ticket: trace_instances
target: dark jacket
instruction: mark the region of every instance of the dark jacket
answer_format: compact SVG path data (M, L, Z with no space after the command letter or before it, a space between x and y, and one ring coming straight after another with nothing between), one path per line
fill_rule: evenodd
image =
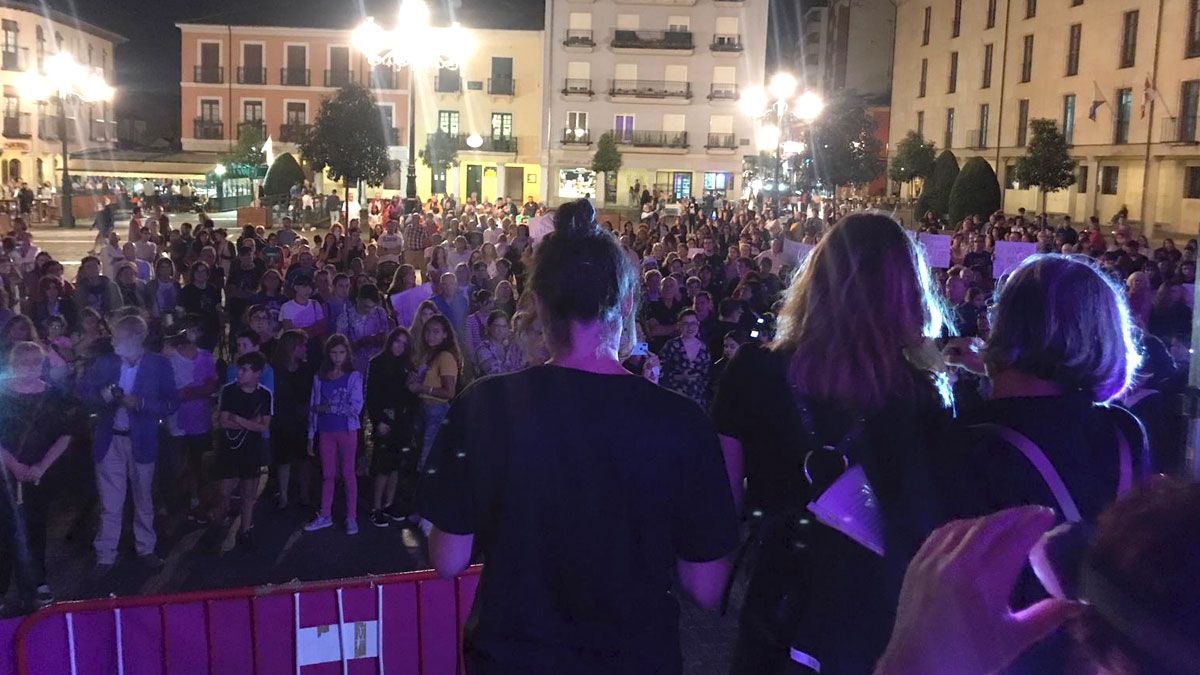
M172 366L166 358L153 352L146 352L142 356L131 393L141 398L143 404L140 409L129 411L131 444L135 461L139 463L154 463L157 457L159 423L179 407ZM93 433L93 455L96 462L103 460L111 444L114 419L118 408L118 403L106 403L100 394L104 389L119 382L122 359L114 354L107 354L97 358L85 372L78 385L78 393L88 412L96 418Z

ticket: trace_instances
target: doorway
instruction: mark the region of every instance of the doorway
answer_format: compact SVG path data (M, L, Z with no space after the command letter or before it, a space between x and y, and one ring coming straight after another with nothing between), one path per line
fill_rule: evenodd
M469 164L466 169L466 194L461 197L468 198L473 196L477 199L480 199L482 195L482 165Z
M515 167L510 166L506 166L504 179L505 191L504 195L507 199L521 201L523 197L524 173L524 168L519 166Z

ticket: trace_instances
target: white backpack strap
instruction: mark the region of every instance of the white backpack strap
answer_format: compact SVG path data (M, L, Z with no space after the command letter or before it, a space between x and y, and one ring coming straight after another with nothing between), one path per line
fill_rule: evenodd
M1006 426L995 424L981 424L972 427L994 433L1010 445L1020 451L1039 473L1054 497L1064 518L1070 522L1082 522L1082 515L1061 477L1045 454L1034 442L1024 435Z

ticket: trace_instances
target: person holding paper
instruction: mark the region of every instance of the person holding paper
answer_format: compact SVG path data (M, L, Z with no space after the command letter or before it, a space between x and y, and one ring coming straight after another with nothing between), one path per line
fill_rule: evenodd
M732 672L758 675L785 672L868 673L885 647L903 568L936 523L925 458L949 416L948 393L941 392L940 357L928 340L940 334L943 309L915 243L897 222L881 214L854 214L838 222L816 248L794 283L780 315L777 337L767 346L743 345L724 370L712 408L729 469L739 487L743 471L747 479L746 508L753 519L758 553L742 613ZM817 519L833 520L839 513L853 522L835 530ZM850 498L874 491L873 501Z

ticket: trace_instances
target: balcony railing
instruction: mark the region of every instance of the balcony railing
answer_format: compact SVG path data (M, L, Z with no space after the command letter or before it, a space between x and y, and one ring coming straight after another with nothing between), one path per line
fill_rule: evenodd
M239 123L237 129L239 139L247 134L256 133L259 138L266 139L266 128L265 121L261 120L247 120Z
M1162 126L1162 142L1167 143L1190 144L1200 143L1200 116L1181 116L1164 118Z
M385 136L389 145L393 146L397 146L401 145L401 139L402 135L400 129L395 127L385 127Z
M650 31L616 30L611 45L614 48L657 50L690 50L694 48L692 32L688 31Z
M501 95L510 96L514 95L515 87L515 80L511 77L500 77L498 78L489 78L487 82L487 90L490 95Z
M38 125L38 136L44 140L60 140L58 116L43 116L39 118ZM67 142L75 142L77 139L77 130L74 119L66 119Z
M399 88L397 73L390 68L385 70L373 70L369 76L370 88L391 90Z
M212 120L200 118L194 119L194 138L205 140L219 140L224 138L224 133L223 122L218 120Z
M740 39L740 35L734 34L716 34L710 46L710 50L714 52L739 52L743 51L743 46Z
M710 92L707 98L710 100L717 100L732 101L738 99L738 89L736 84L732 83L714 83L710 85Z
M460 74L456 72L439 72L435 77L435 81L434 86L435 92L444 93L457 93L461 91L462 87L462 79Z
M285 123L280 125L280 142L299 143L307 133L311 125L304 123Z
M324 70L324 87L343 88L356 81L353 71L347 69L345 70Z
M224 67L220 66L215 66L199 65L194 67L194 75L193 82L199 83L220 84L224 84Z
M581 129L563 128L562 133L561 142L565 145L591 145L590 131L587 129Z
M5 115L3 125L3 135L7 138L32 138L32 117L30 113L19 113L13 116Z
M969 131L968 136L968 149L983 149L987 148L987 129L974 129Z
M594 95L594 91L592 87L592 80L583 78L566 78L562 92L563 94L572 95Z
M17 48L10 50L5 50L0 53L0 67L6 71L23 71L27 69L28 65L28 48Z
M593 31L589 29L568 29L565 38L562 43L565 47L595 47L595 42L593 36Z
M256 68L238 67L237 72L237 80L238 84L253 84L262 85L266 84L267 72L265 68Z
M736 149L736 135L732 133L714 133L710 132L707 136L705 147L712 149Z
M92 141L107 141L116 140L116 125L114 121L96 120L90 120L90 137Z
M285 67L281 69L280 81L283 86L310 86L310 70L306 68L297 68Z
M630 130L628 131L614 131L613 134L618 144L636 147L650 147L673 148L679 149L688 147L687 133L682 131Z
M473 148L467 142L469 134L460 134L456 135L442 134L450 137L453 141L457 150L461 152L486 152L515 154L517 150L517 142L515 138L509 137L482 137L482 144L478 147ZM439 134L427 134L427 138L431 140Z
M676 81L630 80L619 80L613 80L609 92L610 96L629 96L639 98L662 99L674 98L681 99L691 99L691 83Z

